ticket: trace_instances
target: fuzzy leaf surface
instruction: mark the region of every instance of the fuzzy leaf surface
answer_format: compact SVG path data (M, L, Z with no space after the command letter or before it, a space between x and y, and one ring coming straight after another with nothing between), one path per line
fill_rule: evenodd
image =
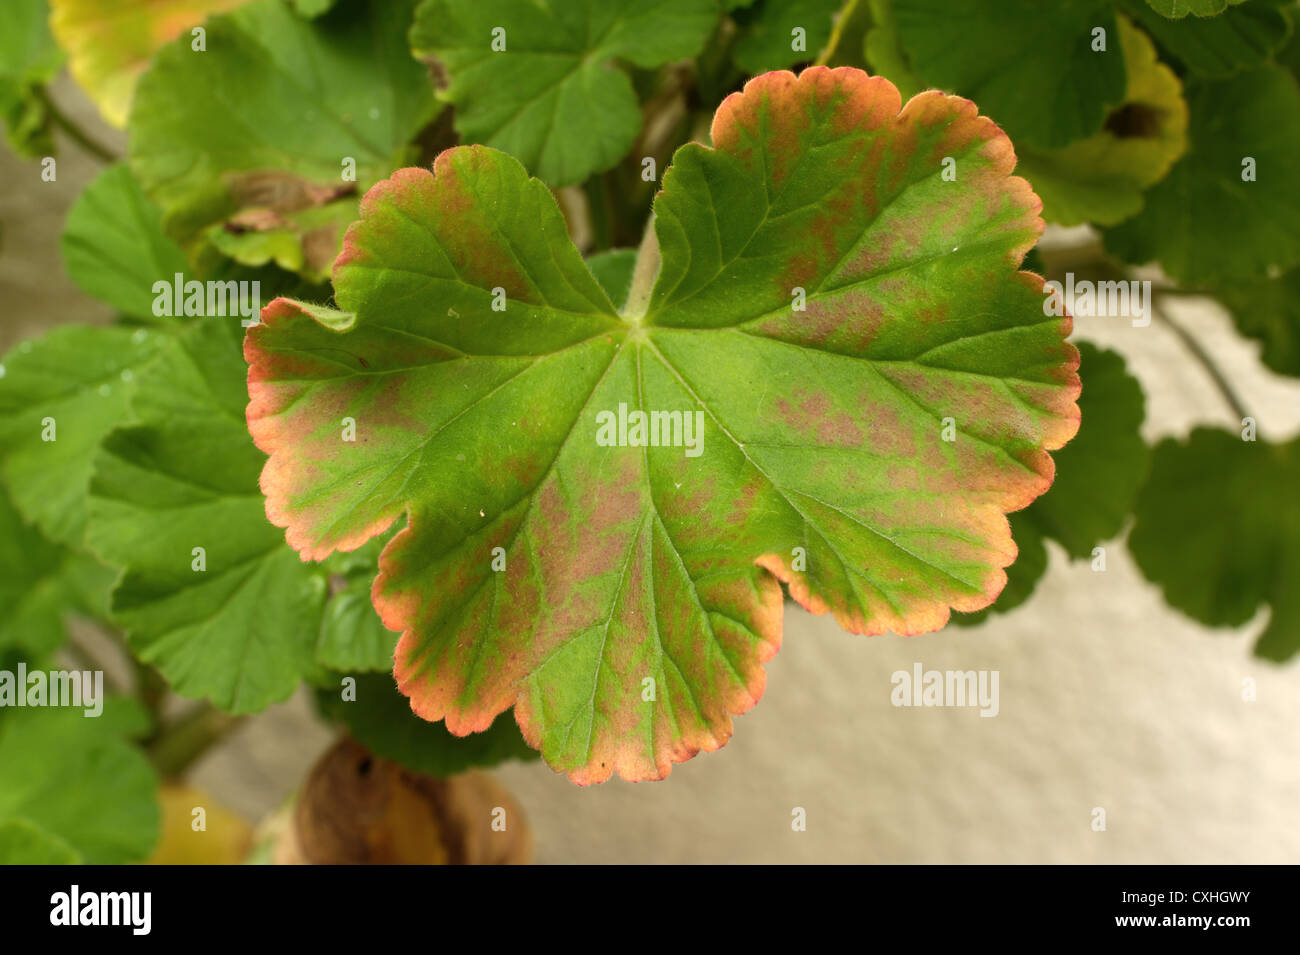
M72 611L98 619L107 619L107 593L113 581L113 573L89 556L51 542L35 528L25 524L5 493L0 493L0 647L39 657L50 654L62 644L66 635L64 618Z
M182 250L163 233L161 212L148 200L126 165L113 165L81 192L67 217L60 247L68 274L83 291L134 318L155 321L153 284L159 281L172 282L174 274L188 272L190 266Z
M51 119L47 106L39 94L39 87L53 79L58 72L64 59L49 30L47 0L9 0L5 7L5 27L0 33L0 118L5 124L8 142L20 155L32 157L52 155L53 143L50 135Z

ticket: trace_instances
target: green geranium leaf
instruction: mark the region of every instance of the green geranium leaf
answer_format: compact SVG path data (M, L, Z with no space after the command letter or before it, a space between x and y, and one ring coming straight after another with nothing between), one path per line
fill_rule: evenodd
M102 437L123 419L139 373L156 352L162 336L151 330L114 327L66 326L15 346L0 362L0 477L19 512L56 542L80 545L86 514L85 496L95 451Z
M324 572L301 562L264 518L256 480L265 458L253 447L243 426L243 366L238 347L239 325L233 320L209 319L188 327L140 378L130 406L136 423L113 431L103 442L91 486L88 543L104 560L125 570L113 593L112 609L139 657L157 667L180 695L203 697L229 712L251 712L288 697L311 667L325 596Z
M75 610L102 620L107 615L105 597L112 582L113 573L91 558L49 541L36 529L24 523L6 495L0 491L0 648L15 648L29 655L46 656L61 645L65 637L64 616Z
M1244 68L1254 68L1264 63L1288 40L1292 29L1291 14L1287 7L1293 5L1292 0L1261 0L1228 9L1223 15L1211 18L1189 17L1171 21L1157 15L1140 0L1123 0L1123 6L1152 36L1161 47L1192 71L1211 76L1227 76Z
M831 36L834 16L844 0L762 0L736 18L744 30L733 51L734 62L747 73L754 74L813 61Z
M610 299L617 307L621 308L629 293L638 252L633 249L611 249L592 256L586 260L588 267Z
M12 819L0 823L0 865L69 865L81 863L82 859L79 853L59 837L24 819Z
M1111 111L1100 133L1057 150L1020 149L1018 171L1029 179L1044 202L1043 217L1068 226L1088 222L1111 226L1137 213L1143 205L1143 191L1162 179L1187 148L1188 109L1182 95L1182 84L1172 70L1157 61L1155 48L1145 35L1122 16L1119 20L1119 37L1123 49L1128 85L1123 104Z
M301 15L307 18L314 18L322 15L332 9L338 0L291 0L296 11Z
M107 123L120 128L125 126L137 80L158 48L181 36L188 49L192 41L191 29L203 22L208 15L234 9L248 0L115 0L107 5L101 0L50 0L52 10L51 25L61 45L68 53L70 70L82 88L93 99Z
M313 279L323 278L339 248L343 227L356 216L357 195L407 157L408 143L438 110L424 70L410 57L405 38L415 0L348 0L348 14L304 21L281 0L262 0L207 22L207 52L194 53L186 36L160 50L151 69L140 80L130 131L130 165L146 192L163 209L167 231L193 255L192 245L210 243L247 265L274 263Z
M673 763L726 742L732 717L755 704L781 636L781 588L855 632L924 632L991 602L1015 553L1003 512L1023 507L1051 484L1051 457L1078 428L1076 350L1064 341L1071 321L1044 317L1043 279L1015 270L1043 227L1029 185L1014 177L1011 142L969 102L931 92L902 105L892 84L852 68L761 75L717 111L710 148L691 143L678 151L654 208L661 266L652 286L635 287L621 316L577 254L551 192L508 155L478 146L448 150L429 171L403 169L368 193L334 273L338 311L278 299L248 336L250 431L271 457L261 478L269 515L306 559L357 547L406 512L409 523L384 550L373 596L386 625L402 632L395 672L416 713L459 734L484 730L511 704L527 740L578 782L665 777ZM648 435L616 425L631 412L657 412L653 447ZM337 441L341 417L356 418L358 441ZM954 157L957 179L941 176L944 157Z
M1210 17L1221 13L1231 5L1241 4L1246 0L1145 0L1149 7L1168 19L1179 19L1192 14L1198 17Z
M0 721L0 865L22 862L61 863L77 861L105 864L139 861L148 856L158 836L160 815L155 795L158 779L143 753L127 740L144 729L144 714L130 701L109 699L100 717L88 717L82 708L13 708Z
M1082 419L1076 438L1054 455L1057 474L1052 488L1023 511L1011 515L1012 533L1021 553L1007 571L1008 584L993 606L985 610L953 618L958 623L979 622L991 612L1006 612L1028 599L1048 564L1043 540L1055 539L1072 559L1088 559L1095 547L1118 536L1131 512L1148 465L1148 450L1140 433L1146 410L1141 384L1129 373L1120 354L1080 342L1080 373L1086 383L1078 402Z
M325 607L315 653L317 663L327 668L340 671L391 671L398 634L384 627L370 599L371 588L378 571L378 556L392 534L372 540L355 552L335 555L325 562L325 569L330 572L331 595Z
M894 21L903 50L916 74L926 83L971 98L1009 133L1016 144L1055 149L1098 132L1109 107L1121 103L1127 82L1114 10L1108 0L1057 0L1049 5L1036 0L892 0ZM1095 50L1097 30L1105 30L1105 50Z
M1191 117L1189 153L1147 195L1142 213L1105 233L1106 248L1127 262L1142 263L1158 260L1171 278L1196 284L1217 280L1248 279L1300 264L1300 183L1294 174L1296 156L1300 154L1300 91L1293 76L1272 64L1221 82L1190 78L1186 88Z
M1295 585L1300 576L1300 455L1300 439L1281 444L1244 440L1236 433L1199 427L1184 441L1166 439L1154 449L1151 476L1140 495L1128 547L1143 573L1161 588L1168 603L1200 622L1212 626L1238 626L1251 619L1263 603L1271 606L1271 615L1255 646L1256 655L1281 662L1300 652L1300 594Z
M543 0L525 5L514 0L426 0L419 7L410 43L418 55L434 58L448 74L444 97L456 107L455 126L464 141L490 145L513 154L538 176L554 186L570 185L615 165L632 147L642 126L638 100L628 75L614 63L620 60L645 69L697 55L720 16L716 0Z
M53 79L63 63L63 54L55 44L48 25L49 14L46 0L6 0L4 29L0 31L0 117L5 123L8 141L14 150L24 156L50 155L54 150L50 134L50 118L45 102L39 94L39 87Z
M70 277L84 292L109 304L121 312L137 319L154 320L154 282L165 281L170 285L175 274L188 272L188 262L182 250L163 234L161 213L147 198L125 165L114 165L101 174L80 195L67 216L61 243L61 252Z
M1244 335L1258 340L1262 345L1261 358L1266 366L1282 374L1300 378L1300 268L1294 268L1280 277L1222 284L1214 294L1230 311L1239 331Z
M903 98L907 99L926 88L926 84L915 74L902 48L895 21L892 0L868 0L871 17L871 25L864 36L864 56L872 71L889 79L898 87Z
M326 715L343 723L354 738L371 751L415 771L446 777L474 767L491 766L511 759L526 760L537 759L537 753L527 745L510 714L499 715L485 731L462 737L451 734L442 724L431 724L413 714L408 699L398 691L390 674L364 674L355 676L355 699L345 700L339 686L318 690L317 700Z

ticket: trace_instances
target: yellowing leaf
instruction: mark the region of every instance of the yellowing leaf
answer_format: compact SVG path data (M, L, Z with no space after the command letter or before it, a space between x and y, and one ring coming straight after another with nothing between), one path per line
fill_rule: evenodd
M67 53L73 76L96 104L106 122L120 128L125 126L136 82L157 49L203 22L208 15L233 9L248 0L51 0L51 27L59 43Z
M655 205L657 239L620 314L581 259L550 191L509 156L480 146L447 150L430 171L403 169L369 191L334 269L337 310L277 299L248 336L250 431L270 457L261 477L269 515L306 559L357 547L405 513L409 523L384 549L373 594L386 627L401 632L395 676L416 713L460 735L485 730L511 705L527 741L578 782L666 777L673 763L721 746L764 690L764 666L781 643L781 580L801 603L859 633L925 633L994 599L1016 554L1005 515L1039 496L1053 480L1050 455L1078 429L1078 352L1065 341L1071 320L1045 316L1042 278L1015 270L1042 230L1037 197L1015 176L1011 142L968 101L930 91L903 105L893 84L852 68L763 74L721 105L712 128L713 149L691 143L677 152ZM356 421L356 440L340 440L342 419Z

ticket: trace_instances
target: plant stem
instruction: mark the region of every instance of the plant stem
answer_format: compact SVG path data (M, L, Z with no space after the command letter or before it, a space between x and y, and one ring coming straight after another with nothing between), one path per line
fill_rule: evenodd
M660 253L654 228L654 217L652 213L648 218L638 252L630 289L623 312L626 317L639 319L644 315L648 307L652 288L660 266Z
M105 163L112 164L120 158L84 131L64 113L54 102L45 86L36 86L35 93L57 127L84 150Z
M213 745L242 723L244 717L231 715L204 704L179 719L147 745L147 753L163 778L177 778Z
M100 672L104 674L105 683L112 692L119 692L123 689L112 677L109 669L105 667L103 663L88 647L84 646L77 636L73 635L64 644L60 649L75 661L83 669Z
M1209 376L1226 403L1239 420L1246 418L1251 416L1223 373L1199 341L1184 327L1155 302L1151 304L1153 316L1173 332L1202 367Z
M136 691L141 701L152 715L155 726L160 726L162 721L162 709L168 690L166 682L154 668L141 661L132 654L130 658L134 671Z
M846 27L856 12L860 0L849 0L836 16L831 35L826 46L817 58L814 65L822 66L827 65L836 52L841 41Z

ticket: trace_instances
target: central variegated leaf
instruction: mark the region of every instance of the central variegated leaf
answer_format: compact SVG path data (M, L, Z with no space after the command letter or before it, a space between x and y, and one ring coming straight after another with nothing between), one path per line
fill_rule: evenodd
M1079 385L1069 320L1045 315L1042 279L1015 270L1041 231L1040 202L1018 177L1011 142L968 101L930 91L903 105L893 84L850 68L761 75L722 104L712 126L713 149L692 143L678 150L655 205L659 271L652 250L621 314L580 258L550 191L507 155L481 146L450 149L429 170L402 169L370 191L334 270L337 310L283 300L272 302L248 337L250 431L270 457L261 479L269 515L306 560L357 547L405 514L408 524L384 550L372 596L387 626L401 632L395 674L416 713L459 734L484 730L511 705L527 740L577 782L665 777L674 762L722 745L765 688L764 665L781 643L783 580L800 603L856 632L913 634L941 628L952 610L977 611L998 595L1016 551L1004 513L1024 507L1052 483L1051 451L1077 430Z

